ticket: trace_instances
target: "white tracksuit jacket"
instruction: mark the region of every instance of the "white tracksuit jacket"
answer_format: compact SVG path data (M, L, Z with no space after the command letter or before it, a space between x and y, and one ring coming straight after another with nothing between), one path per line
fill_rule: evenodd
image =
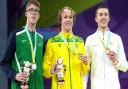
M106 31L104 35L104 37L103 38L103 34L102 32L97 30L96 32L88 37L87 37L85 45L86 46L87 54L88 54L90 58L89 57L91 68L91 89L120 89L120 87L118 75L118 70L124 71L124 72L128 70L128 64L126 60L126 55L125 57L124 49L121 38L120 37L120 36L109 31ZM119 62L119 63L116 64L116 65L112 63L112 62L106 54L105 49L100 39L99 38L99 37L103 39L104 38L103 42L106 44L108 44L108 48L111 48L109 49L113 51L117 54L117 58Z

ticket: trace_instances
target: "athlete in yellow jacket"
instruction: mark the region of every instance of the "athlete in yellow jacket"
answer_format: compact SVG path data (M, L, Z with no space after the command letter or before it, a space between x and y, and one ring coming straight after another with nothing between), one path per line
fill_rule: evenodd
M87 61L88 60L81 60L80 55L81 54L85 54L84 42L83 39L77 36L73 35L72 30L73 23L74 19L74 14L73 10L69 7L65 7L60 11L61 25L61 32L57 35L49 39L47 43L45 52L44 56L43 67L43 75L48 78L52 77L52 88L50 89L84 89L83 78L83 76L87 74L89 70L89 65ZM63 72L63 76L64 82L63 84L58 83L57 79L56 66L58 58L62 58L63 60L63 64L64 64L66 68L65 72Z

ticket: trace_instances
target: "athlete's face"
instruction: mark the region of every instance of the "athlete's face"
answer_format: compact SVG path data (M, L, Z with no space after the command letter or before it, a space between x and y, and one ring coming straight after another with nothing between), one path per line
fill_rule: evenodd
M39 8L35 5L31 4L30 6L26 8L25 16L27 17L27 22L32 24L36 24L40 16L40 12Z
M108 27L108 23L110 19L109 14L109 12L107 8L101 8L97 10L95 19L96 23L97 21L98 27L103 28L107 28Z
M70 10L66 8L67 9L64 9L61 15L61 27L65 30L72 30L73 24L73 15L71 11L72 10Z

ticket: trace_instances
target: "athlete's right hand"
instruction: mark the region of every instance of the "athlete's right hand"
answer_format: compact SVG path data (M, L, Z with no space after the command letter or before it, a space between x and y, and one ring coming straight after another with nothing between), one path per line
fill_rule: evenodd
M22 73L17 73L15 79L15 80L23 82L23 81L27 80L28 77L26 73L20 72Z

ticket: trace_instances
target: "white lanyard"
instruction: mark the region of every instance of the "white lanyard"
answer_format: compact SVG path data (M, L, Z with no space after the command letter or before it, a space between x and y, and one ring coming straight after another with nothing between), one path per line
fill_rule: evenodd
M33 47L32 41L30 35L28 31L28 27L26 25L25 28L29 41L29 43L31 47L32 59L33 63L35 63L35 59L36 51L36 46L37 42L36 35L37 34L35 30L35 38L34 36L35 40L35 46Z
M68 48L75 54L77 54L76 51L74 39L74 34L72 38L73 40L73 48L70 48L68 43L64 37L63 36L61 32L60 35L62 39Z
M17 56L15 51L15 57L18 68L18 69L21 74L21 69Z

